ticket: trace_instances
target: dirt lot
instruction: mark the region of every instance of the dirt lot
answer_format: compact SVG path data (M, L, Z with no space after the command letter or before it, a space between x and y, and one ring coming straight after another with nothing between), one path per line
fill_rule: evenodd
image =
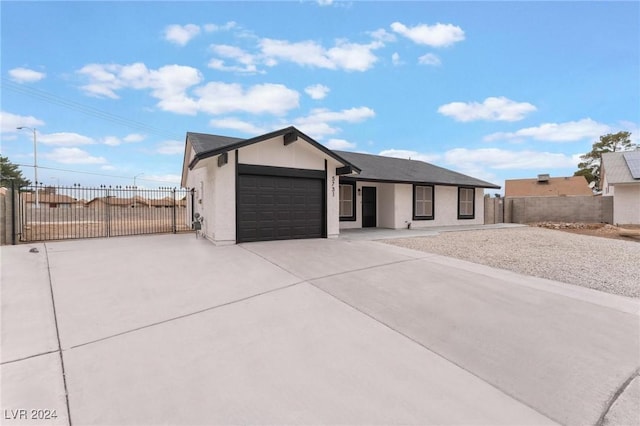
M640 242L640 235L633 237L620 235L621 229L638 231L640 234L640 225L626 225L621 227L600 223L576 223L554 222L542 222L540 223L529 224L532 226L549 229L557 230L574 234L587 235L606 238L618 239L628 241Z

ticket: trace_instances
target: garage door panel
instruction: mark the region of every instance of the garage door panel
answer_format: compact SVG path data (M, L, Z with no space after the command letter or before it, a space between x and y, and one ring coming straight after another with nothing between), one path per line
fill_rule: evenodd
M238 175L238 242L261 241L280 239L319 238L323 236L324 216L324 204L323 181L319 179L275 176Z

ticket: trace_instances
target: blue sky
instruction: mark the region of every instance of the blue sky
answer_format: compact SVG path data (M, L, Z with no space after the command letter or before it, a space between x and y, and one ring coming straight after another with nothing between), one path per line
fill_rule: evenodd
M576 169L579 155L588 151L601 134L629 130L637 143L640 123L640 2L347 2L324 0L287 2L1 2L2 154L17 164L33 165L32 134L17 126L37 127L39 180L45 184L131 185L135 175L140 186L178 186L186 131L246 137L293 125L330 148L420 159L502 185L505 179L533 177L540 173L569 177ZM24 166L24 175L33 180L33 167Z

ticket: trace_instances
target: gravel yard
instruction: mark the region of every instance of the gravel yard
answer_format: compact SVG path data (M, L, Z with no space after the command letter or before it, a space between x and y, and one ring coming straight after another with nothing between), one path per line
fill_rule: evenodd
M640 246L637 242L603 238L593 236L573 234L554 230L530 227L454 232L443 232L436 236L386 240L384 242L390 244L452 257L520 273L577 285L628 297L640 298Z

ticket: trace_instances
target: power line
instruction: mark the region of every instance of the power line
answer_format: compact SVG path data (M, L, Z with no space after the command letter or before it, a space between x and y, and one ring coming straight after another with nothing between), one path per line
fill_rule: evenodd
M4 89L12 91L38 99L42 101L60 106L77 111L90 116L126 127L172 139L176 139L180 140L181 137L175 135L164 129L159 128L134 120L123 117L86 105L60 97L51 93L30 87L17 84L2 76L0 86Z
M80 171L64 169L55 168L42 166L38 166L39 169L42 169L58 171L73 173L82 174L92 175L105 177L125 179L132 179L132 176L121 176L104 174L100 173ZM141 178L137 178L137 180L151 182L171 183L175 183L175 181L161 180L155 179ZM14 164L21 167L34 167L34 165L22 164Z

